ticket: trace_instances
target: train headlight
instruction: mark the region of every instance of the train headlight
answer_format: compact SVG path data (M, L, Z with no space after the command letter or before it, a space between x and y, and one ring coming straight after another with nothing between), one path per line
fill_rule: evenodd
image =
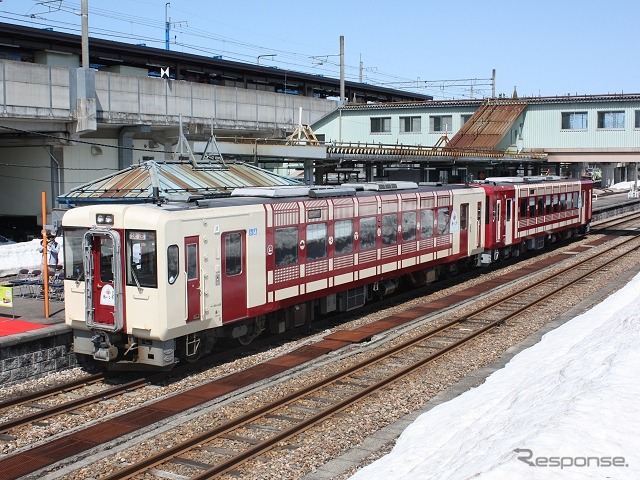
M101 225L113 225L114 221L113 215L111 214L97 214L96 217L96 224Z

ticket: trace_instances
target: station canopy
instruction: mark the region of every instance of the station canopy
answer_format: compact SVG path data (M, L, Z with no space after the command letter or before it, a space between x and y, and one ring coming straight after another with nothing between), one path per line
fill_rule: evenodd
M161 199L186 201L201 198L211 198L230 195L234 188L246 187L301 185L300 181L265 170L243 162L217 162L200 164L182 161L169 161L165 162L147 161L141 164L130 167L113 174L74 188L67 193L57 196L61 206L71 206L83 204L114 203L142 203L155 201L154 195Z

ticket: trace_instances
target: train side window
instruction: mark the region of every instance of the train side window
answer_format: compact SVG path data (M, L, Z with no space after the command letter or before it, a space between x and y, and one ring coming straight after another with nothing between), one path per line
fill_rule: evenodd
M421 213L421 237L424 239L429 238L433 236L434 228L434 214L433 210L423 210Z
M520 217L522 218L526 218L527 214L527 198L522 198L520 202Z
M359 231L360 243L359 247L360 251L367 250L375 248L376 244L376 217L367 217L365 218L361 218L359 224Z
M402 215L402 238L403 242L411 241L416 239L416 212L404 212Z
M511 221L512 211L512 201L511 199L507 199L506 202L506 222Z
M536 202L534 197L530 197L529 200L529 216L530 218L534 218L536 214Z
M546 195L545 198L545 210L546 214L548 214L552 213L551 195Z
M326 223L315 223L307 225L306 230L307 256L307 260L309 261L326 258L327 254L327 227Z
M398 231L397 224L398 220L397 218L397 214L388 214L382 216L382 245L392 245L397 243L397 235Z
M227 277L242 274L242 234L239 232L234 232L225 234L225 273Z
M297 226L291 227L279 228L275 230L275 266L278 267L295 264L298 262L298 230Z
M559 210L559 198L557 194L554 194L553 197L553 212L557 213Z
M574 208L573 201L573 193L569 192L571 193L567 193L567 207L568 209L572 209Z
M537 198L538 208L538 215L543 215L545 211L544 208L544 196L543 198L542 196Z
M566 199L566 194L561 194L560 197L560 209L561 211L565 211L567 206Z
M335 255L340 255L352 253L353 249L353 224L352 220L339 220L334 223L335 251Z
M179 275L179 249L178 245L171 245L167 248L167 252L168 284L174 284L177 279Z
M450 213L448 209L444 208L438 210L438 235L442 235L449 234L449 223Z

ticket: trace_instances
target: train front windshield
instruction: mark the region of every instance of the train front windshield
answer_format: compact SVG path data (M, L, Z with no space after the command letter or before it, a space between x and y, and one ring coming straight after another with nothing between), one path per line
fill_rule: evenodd
M87 229L85 228L65 228L63 235L64 235L63 247L64 251L64 264L65 278L71 280L82 281L84 276L83 259L83 239Z
M138 231L128 230L126 234L127 277L127 285L136 286L139 288L146 287L153 288L157 288L157 268L156 233L152 231Z

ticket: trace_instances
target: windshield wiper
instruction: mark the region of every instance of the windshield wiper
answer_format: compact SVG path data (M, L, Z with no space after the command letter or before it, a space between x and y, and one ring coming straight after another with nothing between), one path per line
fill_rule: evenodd
M132 264L131 269L132 275L138 289L139 294L142 294L143 290L143 289L140 284L136 273L135 270L135 268Z

